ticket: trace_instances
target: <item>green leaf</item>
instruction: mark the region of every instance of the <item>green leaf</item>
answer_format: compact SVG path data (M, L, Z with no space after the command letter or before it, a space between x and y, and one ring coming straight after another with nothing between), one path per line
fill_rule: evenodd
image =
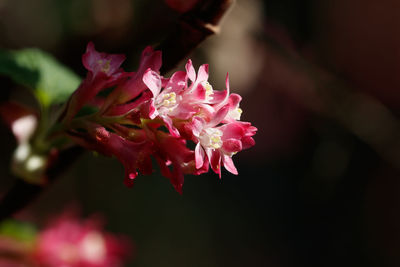
M22 242L29 242L34 240L36 236L37 232L36 228L32 225L24 222L21 222L13 220L5 220L7 221L3 221L0 225L0 236L6 236Z
M16 82L30 88L43 106L47 107L53 104L58 104L66 101L73 91L75 91L81 80L78 76L66 67L61 64L49 54L38 49L25 49L17 51L10 51L0 50L0 75L8 76Z

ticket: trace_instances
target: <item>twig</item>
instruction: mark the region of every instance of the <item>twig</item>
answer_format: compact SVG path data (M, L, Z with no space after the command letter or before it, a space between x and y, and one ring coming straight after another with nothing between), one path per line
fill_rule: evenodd
M191 10L181 15L181 17L176 27L160 45L157 49L161 50L163 53L163 64L161 69L161 73L165 73L172 69L203 41L208 37L219 32L219 25L222 18L226 12L234 2L234 0L210 0L206 1L199 1L197 5Z

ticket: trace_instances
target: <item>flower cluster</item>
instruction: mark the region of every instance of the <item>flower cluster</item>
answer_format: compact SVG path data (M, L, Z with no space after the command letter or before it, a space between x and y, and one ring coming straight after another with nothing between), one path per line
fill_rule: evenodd
M228 77L226 79L226 90L222 91L214 90L208 79L208 65L201 65L197 74L190 60L186 63L186 71L178 71L168 78L160 75L161 61L161 52L148 47L142 53L140 64L136 72L124 72L120 67L124 59L124 55L113 55L97 52L90 42L83 57L83 63L88 71L87 76L69 100L62 121L66 126L67 134L81 145L109 156L115 156L125 167L125 184L131 186L138 173L147 174L152 172L151 156L156 160L164 176L168 177L176 190L181 193L185 174L198 175L208 171L209 167L220 176L222 166L231 173L238 174L231 157L236 153L254 145L253 136L257 129L249 123L240 121L242 111L239 107L241 97L237 94L230 93ZM91 107L95 110L85 114L85 107ZM191 150L190 143L194 144Z

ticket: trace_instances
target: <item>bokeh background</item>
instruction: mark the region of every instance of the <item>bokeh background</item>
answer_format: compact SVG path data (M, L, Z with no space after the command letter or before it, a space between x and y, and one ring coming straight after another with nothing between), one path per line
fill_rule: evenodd
M134 188L128 189L123 184L123 167L116 160L87 153L53 185L18 216L40 224L72 203L81 207L83 215L102 213L106 219L108 230L130 236L136 247L134 260L126 266L189 267L214 267L265 266L273 267L322 266L400 266L400 125L398 120L400 103L400 2L395 0L238 0L223 22L220 34L205 41L191 56L196 66L209 62L212 85L223 90L226 71L230 74L232 91L242 94L243 120L250 121L258 128L255 147L233 157L239 170L238 177L224 172L220 181L215 174L186 177L183 196L176 193L168 181L156 171L153 176L139 177ZM0 47L10 49L38 47L49 52L81 76L86 75L80 59L89 40L94 41L100 51L128 54L125 70L134 70L141 51L146 45L157 45L176 24L179 15L160 0L0 0ZM0 131L1 143L0 185L3 192L14 182L9 173L9 161L16 142L4 126ZM12 99L34 104L29 93L2 76L0 101Z

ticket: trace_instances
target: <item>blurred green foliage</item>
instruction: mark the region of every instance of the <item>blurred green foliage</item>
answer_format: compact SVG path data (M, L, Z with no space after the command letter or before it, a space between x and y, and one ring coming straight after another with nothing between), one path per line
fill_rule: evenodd
M22 242L32 242L35 240L37 233L37 229L31 224L9 219L11 220L7 220L0 223L0 237L8 237L16 240Z
M42 106L47 107L54 104L59 104L65 102L72 93L76 89L80 82L80 78L74 73L66 67L62 65L49 54L38 49L23 49L25 50L11 51L0 50L0 74L8 76L14 80L15 82L23 85L33 90L34 95L36 96Z

